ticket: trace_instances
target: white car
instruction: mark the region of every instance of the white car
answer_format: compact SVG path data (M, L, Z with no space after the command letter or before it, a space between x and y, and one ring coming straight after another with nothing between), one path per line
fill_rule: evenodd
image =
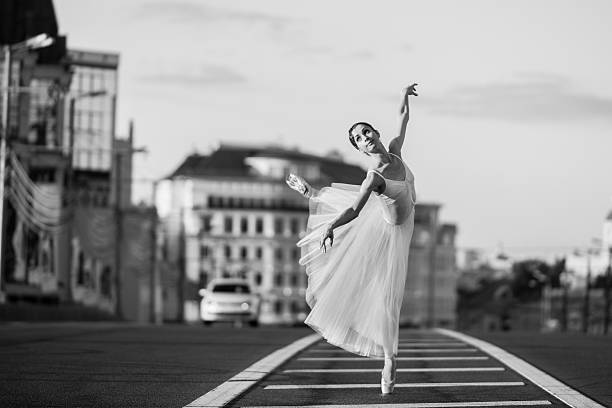
M213 322L221 321L238 322L247 322L252 326L257 326L259 316L261 300L260 296L254 293L253 289L247 280L234 278L220 278L212 280L205 289L200 289L199 294L203 297L200 304L200 316L202 321L205 325L209 325Z

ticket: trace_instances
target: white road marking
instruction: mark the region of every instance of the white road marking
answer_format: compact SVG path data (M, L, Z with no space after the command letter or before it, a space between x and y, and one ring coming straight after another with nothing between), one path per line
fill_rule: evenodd
M604 406L597 403L576 390L571 388L555 378L538 369L527 362L512 354L494 345L479 339L461 333L446 329L436 329L441 333L456 338L480 349L490 355L555 397L562 401L571 407L578 408L604 408Z
M302 350L310 346L321 339L320 334L316 333L304 337L268 355L220 385L185 406L190 408L199 407L216 408L224 406L244 392L286 361Z
M452 382L442 383L429 382L427 383L399 383L395 385L395 388L424 388L447 387L483 387L490 386L494 387L507 386L522 386L526 384L523 382ZM344 389L367 388L376 388L380 387L380 384L304 384L300 385L296 384L281 384L277 385L269 385L264 387L264 390L282 390L305 389Z
M523 406L538 406L551 405L552 403L547 400L529 400L525 401L515 400L511 400L507 401L485 401L463 402L420 403L383 404L384 408L452 408L475 407ZM301 407L308 408L373 408L372 404L353 404L349 405L301 405ZM242 408L295 408L295 406L250 406Z
M399 342L398 345L400 347L453 347L466 347L467 344L459 342L440 342L436 343L428 342Z
M396 372L482 372L505 371L505 367L455 367L451 368L398 368ZM347 373L370 372L380 373L380 368L376 368L372 369L294 369L284 370L283 373Z
M447 348L445 349L398 349L398 352L424 353L434 353L467 352L475 352L479 350L472 348ZM341 351L344 352L349 352L343 349L311 349L304 351L307 352L314 353L337 352Z
M482 356L456 357L450 356L452 357L397 357L396 360L401 361L432 361L455 360L486 360L490 358L486 356ZM304 357L296 359L299 361L359 361L374 360L372 361L385 360L381 357L370 358L372 357Z

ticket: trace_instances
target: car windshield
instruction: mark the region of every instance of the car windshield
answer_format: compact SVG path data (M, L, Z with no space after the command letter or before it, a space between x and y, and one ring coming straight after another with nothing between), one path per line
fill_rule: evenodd
M213 287L212 292L219 293L219 292L226 293L250 293L249 286L245 284L218 284Z

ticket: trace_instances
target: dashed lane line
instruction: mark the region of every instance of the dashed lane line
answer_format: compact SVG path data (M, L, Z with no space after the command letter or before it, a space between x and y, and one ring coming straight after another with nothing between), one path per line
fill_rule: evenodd
M394 388L427 388L450 387L485 387L520 386L524 386L525 382L436 382L429 382L425 383L397 383ZM376 388L380 387L380 383L376 384L274 384L265 386L263 390L283 390L306 389L344 389L367 388Z
M449 367L447 368L397 368L397 372L409 372L413 373L420 372L496 372L505 371L505 367ZM371 372L376 372L378 373L382 370L379 368L375 368L371 369L292 369L284 370L283 373L348 373Z
M216 408L224 406L244 392L297 353L313 344L321 339L320 334L316 333L301 338L286 346L271 353L220 385L185 406L190 408L199 407Z
M528 400L524 401L518 400L509 400L507 401L490 401L450 402L428 403L411 403L389 404L384 404L384 408L453 408L474 407L527 406L545 406L553 404L547 400ZM353 404L349 405L302 405L303 408L371 408L375 405L369 404ZM242 407L245 408L295 408L295 406L290 406L284 405L282 406L254 406Z
M443 361L466 360L487 360L490 358L487 356L451 356L447 357L396 357L396 361ZM309 357L302 357L296 360L300 361L365 361L369 360L372 361L385 360L381 357Z
M461 333L446 329L436 329L442 334L458 339L478 348L496 359L558 399L573 408L605 408L603 406L553 377L543 372L527 362L512 354L490 343Z

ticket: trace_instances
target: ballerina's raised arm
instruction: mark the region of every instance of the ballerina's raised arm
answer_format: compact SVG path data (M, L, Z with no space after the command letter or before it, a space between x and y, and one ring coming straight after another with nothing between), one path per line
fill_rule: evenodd
M407 125L409 118L409 109L408 96L419 96L416 92L415 88L418 84L415 83L403 89L403 93L402 100L400 108L400 125L397 137L393 138L389 143L389 152L401 157L401 150L404 142Z

